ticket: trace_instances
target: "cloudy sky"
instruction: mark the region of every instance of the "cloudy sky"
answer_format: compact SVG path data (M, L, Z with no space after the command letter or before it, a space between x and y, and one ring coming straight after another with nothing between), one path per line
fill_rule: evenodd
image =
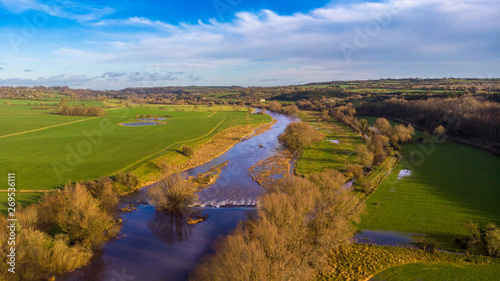
M0 0L0 57L0 85L66 85L75 88L114 89L129 87L208 85L230 85L253 86L288 85L319 81L415 77L500 77L500 0L418 0L358 1L341 0L333 1L311 0L307 1L287 0L262 1L256 0L179 0L173 1L151 0L147 1L125 0L118 1L102 0L85 1L67 0Z

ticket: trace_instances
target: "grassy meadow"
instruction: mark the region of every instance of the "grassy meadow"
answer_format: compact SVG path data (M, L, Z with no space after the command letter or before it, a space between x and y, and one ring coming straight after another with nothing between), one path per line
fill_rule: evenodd
M69 182L89 180L104 176L110 176L120 171L128 172L141 163L172 153L179 154L176 150L185 144L195 146L207 141L221 131L234 126L245 125L255 126L271 121L269 115L249 115L247 110L235 112L232 107L202 107L197 111L193 111L193 107L185 106L183 111L170 106L148 108L128 108L108 109L106 117L78 117L53 115L45 111L32 110L27 106L0 106L0 111L17 113L1 115L0 124L1 131L0 142L2 149L0 160L2 164L1 173L16 172L18 189L30 189L34 190L58 188ZM168 116L166 124L153 126L121 126L117 123L136 121L136 115L149 115ZM26 195L27 201L35 197Z
M380 273L369 280L375 281L380 280L388 281L419 280L423 281L440 280L469 281L471 280L492 281L496 281L500 275L500 264L490 264L468 265L453 263L412 263L391 268Z
M296 170L298 174L307 175L327 169L341 170L345 169L346 162L357 163L356 156L356 146L365 143L361 136L352 131L351 129L338 121L333 119L329 122L317 121L321 118L319 112L300 111L299 117L304 121L309 122L312 126L326 133L324 140L313 144L304 148L302 154L296 164ZM338 144L326 140L339 140Z
M426 233L440 242L440 246L449 249L456 249L451 241L453 237L466 234L465 223L472 221L484 226L488 223L500 224L500 207L498 203L500 199L500 158L483 151L467 146L453 143L439 144L419 144L414 143L402 145L402 151L403 159L367 200L367 207L358 229L385 230L390 230L414 233ZM371 124L376 119L372 117L359 117L367 119ZM403 176L407 169L412 175ZM421 135L421 131L417 131L417 135Z

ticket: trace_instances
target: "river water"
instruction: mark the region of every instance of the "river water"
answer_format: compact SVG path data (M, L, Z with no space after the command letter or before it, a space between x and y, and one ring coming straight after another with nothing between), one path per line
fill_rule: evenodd
M199 204L204 207L202 211L210 216L206 221L195 225L186 225L186 217L159 212L147 202L146 194L148 187L121 199L121 206L134 202L138 210L122 215L123 225L120 231L121 238L107 243L101 253L95 255L90 265L60 277L56 280L75 281L85 280L100 281L143 281L186 280L203 255L211 253L213 244L218 238L226 235L237 226L240 221L246 219L248 212L254 212L257 198L262 193L262 187L252 180L247 170L258 162L284 150L277 138L289 123L299 121L297 117L265 112L278 121L268 131L237 144L222 155L203 165L186 171L190 175L208 171L213 166L228 161L227 165L222 168L220 176L216 183L199 193Z

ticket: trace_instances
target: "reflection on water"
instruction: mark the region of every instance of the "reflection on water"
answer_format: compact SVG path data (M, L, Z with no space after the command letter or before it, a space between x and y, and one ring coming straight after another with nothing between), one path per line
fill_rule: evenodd
M209 206L233 206L230 208L205 208L203 212L209 215L209 219L199 224L187 225L184 215L157 212L153 206L146 204L148 186L140 191L121 198L121 204L139 204L138 210L122 215L123 225L120 231L121 238L107 243L102 252L95 257L90 265L60 277L56 280L74 281L87 280L126 280L133 281L146 280L150 281L179 280L186 280L202 256L212 251L212 246L218 237L226 235L237 226L240 221L246 219L248 212L255 213L255 208L235 207L234 206L255 206L257 198L262 192L262 188L248 175L248 169L260 161L270 157L284 149L277 139L289 123L300 120L296 117L270 113L277 121L270 130L237 144L224 154L201 166L187 171L188 176L206 172L212 167L228 160L228 164L222 168L220 176L215 184L199 193L200 205Z
M396 246L403 247L416 248L415 243L416 243L414 237L421 236L424 234L408 233L395 231L391 231L375 230L377 231L369 230L364 230L354 235L354 240L356 243L369 244L379 245L386 246Z
M154 122L131 122L129 123L121 123L121 125L126 126L145 126L160 125L164 123Z
M60 277L56 280L77 281L86 280L107 281L118 280L143 281L187 280L191 271L200 260L202 256L211 252L214 241L220 236L226 235L237 226L239 222L247 218L247 212L254 212L255 208L208 208L203 211L211 217L202 223L194 225L180 224L179 217L157 212L152 205L140 205L138 211L128 213L123 215L123 226L120 232L126 236L108 243L102 252L95 257L90 265ZM124 275L130 279L119 278Z
M256 206L257 198L262 192L262 188L259 184L255 182L249 174L249 170L253 165L282 151L285 149L277 139L289 123L301 121L297 117L293 116L287 116L270 112L265 112L277 120L271 129L259 135L238 143L225 153L217 158L202 165L187 171L189 176L194 176L200 173L204 173L214 166L222 163L228 161L227 165L222 168L220 176L215 184L199 193L200 206L212 206L216 207L227 206Z
M146 224L151 231L159 240L168 244L172 244L184 241L184 240L188 239L191 234L191 229L187 223L186 225L186 215L180 212L168 212L156 211L152 221Z

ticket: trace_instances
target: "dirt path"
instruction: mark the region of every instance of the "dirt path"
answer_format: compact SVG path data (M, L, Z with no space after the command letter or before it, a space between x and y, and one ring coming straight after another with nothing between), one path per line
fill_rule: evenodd
M65 125L75 123L89 120L94 119L99 117L93 117L91 118L83 119L69 122L65 123L55 124L57 125L52 125L47 127L39 128L31 130L20 132L2 136L0 136L0 139L12 136L19 135L27 133L39 131L51 128Z
M80 122L90 120L97 118L99 117L92 117L90 118L82 119L74 121L63 123L53 125L45 127L20 132L6 135L2 136L0 136L0 139L12 136L19 135L27 133L39 131L51 128L65 125ZM21 113L24 114L34 114L32 115L43 114L41 113ZM106 109L106 111L118 109L120 108L113 108L111 109Z

